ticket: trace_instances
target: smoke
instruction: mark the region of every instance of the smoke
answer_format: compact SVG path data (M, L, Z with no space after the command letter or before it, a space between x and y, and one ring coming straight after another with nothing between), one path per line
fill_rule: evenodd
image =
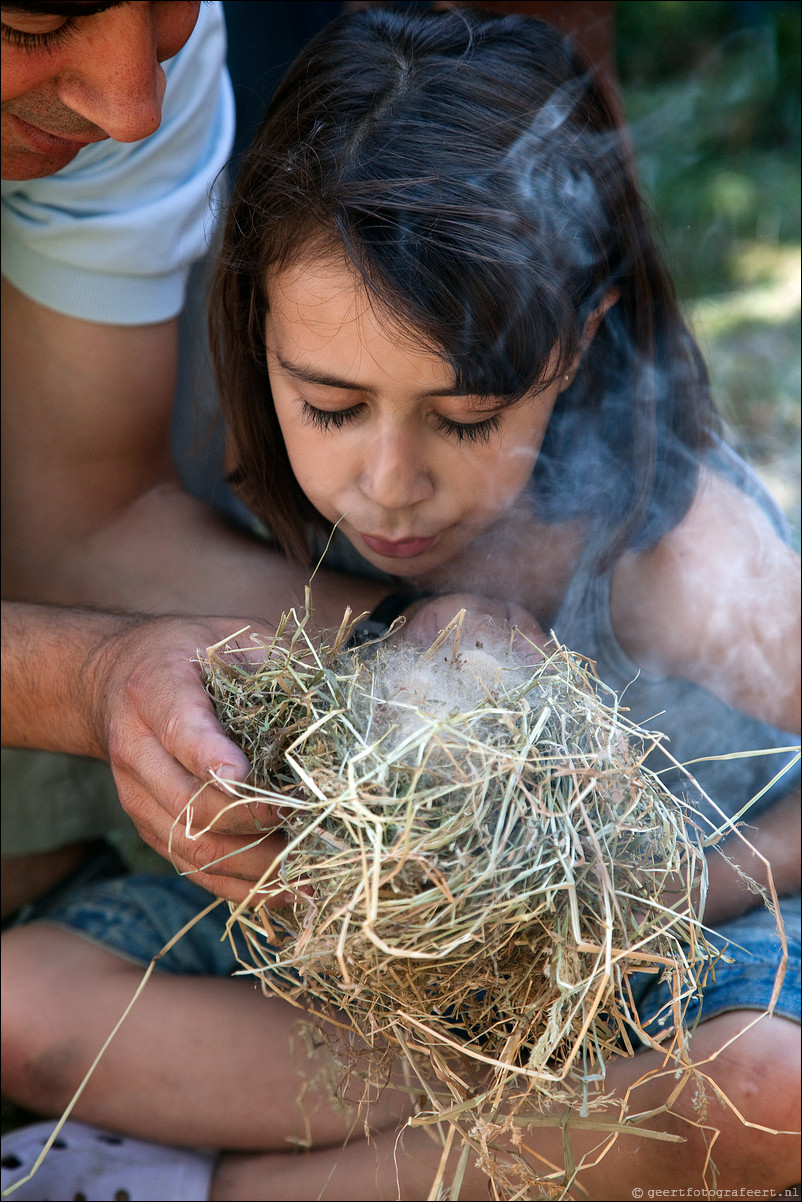
M492 697L501 694L506 695L525 684L531 678L531 667L524 666L500 636L494 643L487 640L482 648L470 647L455 649L453 640L447 641L437 653L422 653L419 647L394 644L391 650L378 649L374 689L377 697L384 703L378 711L377 725L379 730L389 732L390 746L397 747L420 730L422 717L436 726L453 715L471 713Z

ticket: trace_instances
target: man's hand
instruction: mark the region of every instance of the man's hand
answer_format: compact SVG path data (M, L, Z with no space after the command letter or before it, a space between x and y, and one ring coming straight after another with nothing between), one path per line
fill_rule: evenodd
M265 803L236 800L213 780L243 782L251 769L244 753L224 735L203 685L195 655L243 627L237 621L164 617L132 624L103 642L91 656L88 678L98 741L109 757L122 804L143 839L183 873L211 892L235 902L242 902L283 845L283 836L268 833L278 824L273 808ZM249 648L246 634L238 644ZM259 654L250 643L251 658Z
M247 758L224 734L202 682L197 653L242 629L244 622L222 618L146 617L89 610L2 602L3 645L2 746L62 752L110 760L123 807L146 842L209 891L235 902L243 902L284 844L283 835L264 833L277 825L272 806L237 801L211 784L213 776L243 782L251 771Z

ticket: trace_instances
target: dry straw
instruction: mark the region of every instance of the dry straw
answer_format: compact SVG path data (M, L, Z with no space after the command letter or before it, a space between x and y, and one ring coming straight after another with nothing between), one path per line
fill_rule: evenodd
M242 968L259 976L266 990L359 1035L368 1060L358 1066L370 1084L383 1079L388 1055L400 1059L421 1102L413 1124L432 1124L444 1143L442 1167L431 1196L457 1198L468 1155L478 1155L499 1198L557 1196L571 1184L571 1151L557 1174L533 1163L519 1134L526 1127L555 1123L571 1109L570 1126L594 1126L608 1140L629 1126L625 1112L602 1114L605 1063L643 1043L663 1047L672 1070L683 1061L683 1013L715 961L690 899L705 895L705 858L688 831L690 815L644 763L658 737L632 726L586 661L560 646L534 666L520 667L508 654L462 643L460 614L427 651L405 649L395 636L363 649L347 649L354 624L347 613L337 634L323 644L308 633L308 613L286 615L275 638L251 656L219 644L202 660L207 687L223 723L255 766L252 784L238 787L238 798L280 804L287 841L246 904L233 910L229 926L244 935L249 951ZM662 1036L644 1033L630 987L633 973L660 974L670 982L673 1001ZM263 906L281 891L295 899L278 909ZM507 1155L495 1154L506 1135Z

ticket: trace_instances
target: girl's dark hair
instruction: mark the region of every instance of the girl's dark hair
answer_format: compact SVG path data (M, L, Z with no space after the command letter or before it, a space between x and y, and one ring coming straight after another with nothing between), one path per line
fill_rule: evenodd
M412 331L452 366L459 391L514 400L564 373L580 349L585 321L614 293L619 298L607 311L570 387L560 395L531 481L539 515L551 521L582 517L593 526L601 566L626 549L650 546L686 512L696 485L698 452L718 429L707 376L651 237L623 133L600 85L565 36L536 19L460 10L414 14L375 8L340 16L309 45L285 75L239 174L230 204L212 294L211 327L221 394L237 460L235 478L241 496L291 555L306 559L308 522L321 521L296 484L275 414L265 362L264 333L268 276L314 252L343 251L378 311Z

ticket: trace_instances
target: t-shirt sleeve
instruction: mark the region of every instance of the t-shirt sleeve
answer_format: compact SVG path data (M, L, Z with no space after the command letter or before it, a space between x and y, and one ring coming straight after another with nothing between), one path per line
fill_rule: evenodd
M114 324L146 324L167 320L182 310L188 268L205 253L224 186L221 174L230 153L234 129L233 93L225 66L225 30L220 3L201 5L198 23L184 48L164 66L167 81L161 126L152 136L130 145L107 141L83 148L72 162L54 175L37 180L4 182L2 196L2 272L21 292L45 307L86 320Z

